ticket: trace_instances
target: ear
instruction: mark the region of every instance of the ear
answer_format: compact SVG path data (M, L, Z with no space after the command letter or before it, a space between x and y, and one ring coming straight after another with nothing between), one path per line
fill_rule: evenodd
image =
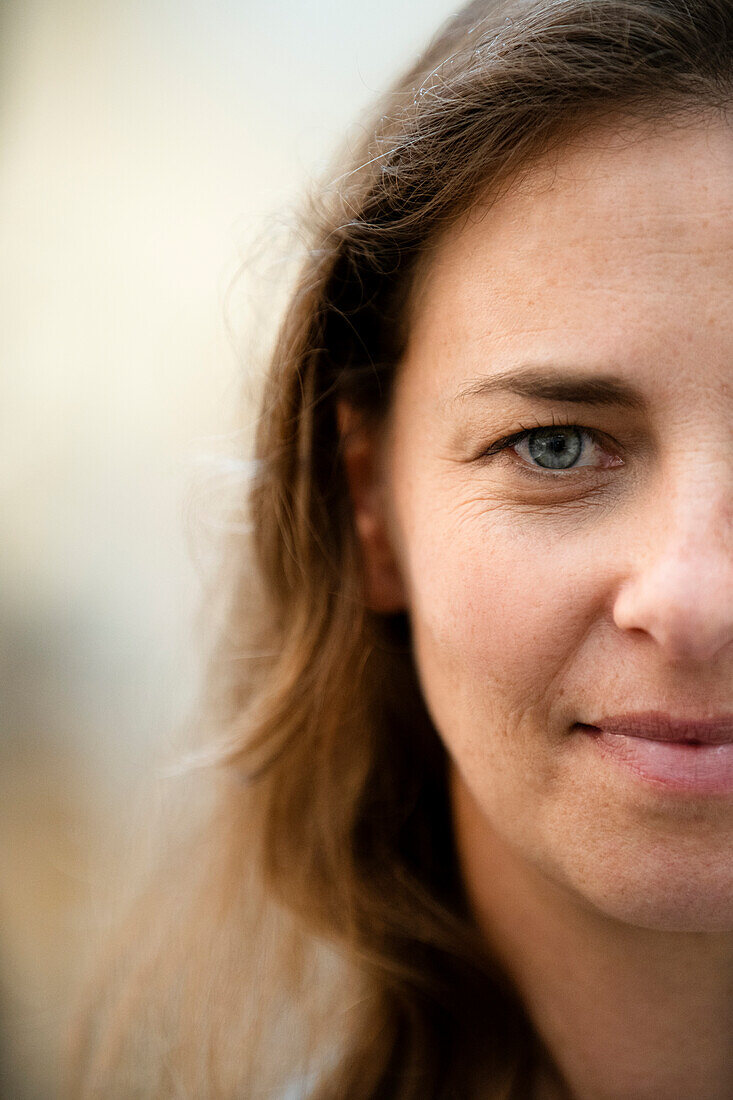
M385 488L380 469L377 432L354 407L343 401L337 403L337 420L343 458L353 512L355 529L361 545L365 574L364 578L365 596L369 609L383 615L405 611L407 604L404 587L389 533L385 503Z

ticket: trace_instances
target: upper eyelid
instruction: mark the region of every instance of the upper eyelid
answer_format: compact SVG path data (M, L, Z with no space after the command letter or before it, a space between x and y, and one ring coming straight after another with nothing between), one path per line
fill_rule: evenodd
M484 450L482 454L491 455L512 446L535 431L554 428L573 428L581 432L585 433L597 443L601 442L604 437L602 433L594 429L568 421L541 424L536 424L505 436L497 440Z

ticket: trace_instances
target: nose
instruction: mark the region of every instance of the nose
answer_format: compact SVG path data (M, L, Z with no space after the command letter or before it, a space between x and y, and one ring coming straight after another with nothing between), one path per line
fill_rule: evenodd
M702 487L698 484L652 508L642 522L643 531L633 552L632 567L617 595L614 606L614 620L619 629L644 633L656 643L665 658L672 662L711 662L733 641L733 503L729 489Z

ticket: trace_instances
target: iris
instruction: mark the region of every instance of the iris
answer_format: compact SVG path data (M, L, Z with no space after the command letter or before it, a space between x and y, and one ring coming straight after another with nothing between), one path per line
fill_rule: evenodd
M577 462L582 450L582 439L581 434L575 427L552 427L533 430L528 437L528 449L532 459L545 468L558 469L565 469L571 467Z

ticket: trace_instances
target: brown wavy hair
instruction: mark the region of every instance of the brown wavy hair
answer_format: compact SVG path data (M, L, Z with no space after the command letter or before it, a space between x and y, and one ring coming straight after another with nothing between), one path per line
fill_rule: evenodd
M487 203L530 164L601 118L693 125L704 113L727 110L731 94L733 6L728 0L474 0L447 23L417 62L382 100L360 146L342 158L308 211L308 257L291 296L267 373L255 446L254 472L243 508L250 536L230 549L226 620L213 656L207 705L213 734L210 767L195 774L210 779L210 798L196 830L182 830L114 940L74 1037L70 1092L82 1097L282 1097L289 1081L313 1100L436 1100L529 1096L546 1057L510 983L477 934L463 893L453 843L444 748L426 712L413 666L408 615L379 615L365 605L359 542L354 528L336 412L339 401L379 424L405 343L410 292L415 269L437 238L480 200Z

